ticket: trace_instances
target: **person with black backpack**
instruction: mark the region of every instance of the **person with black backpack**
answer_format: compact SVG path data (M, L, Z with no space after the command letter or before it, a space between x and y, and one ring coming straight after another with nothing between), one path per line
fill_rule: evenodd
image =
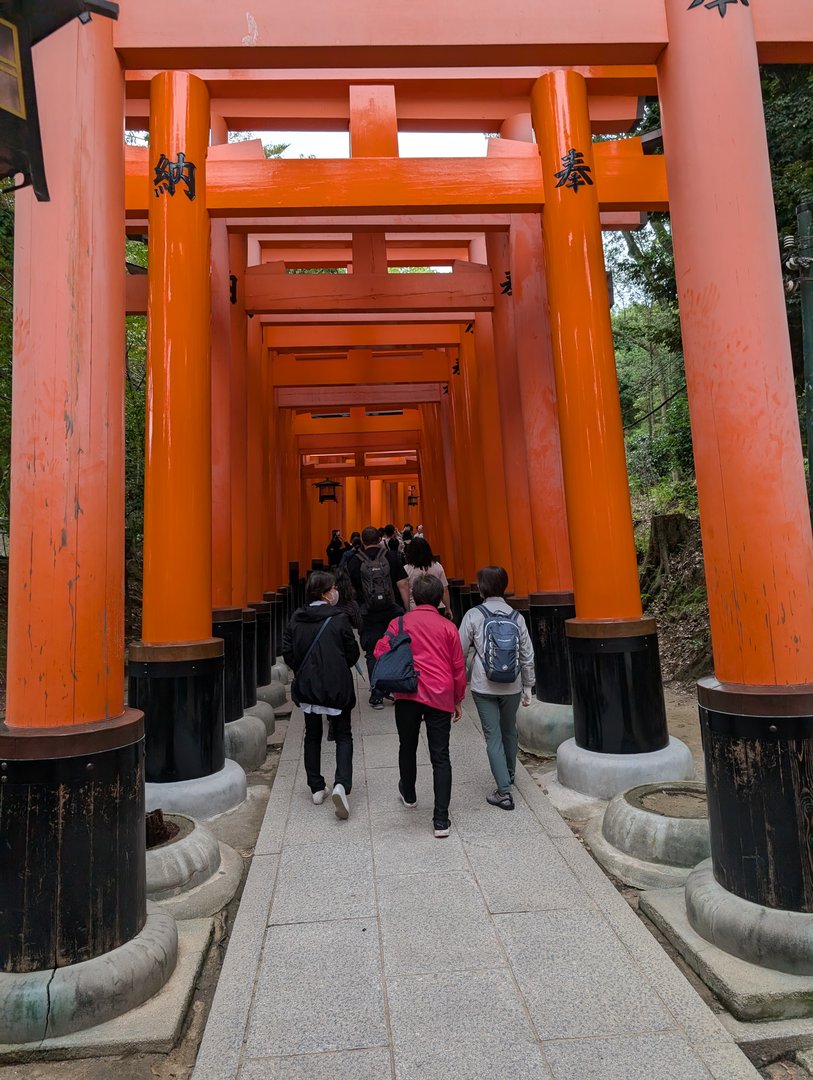
M359 658L360 652L348 615L336 609L339 595L333 574L317 570L309 576L306 588L307 605L295 611L283 634L282 650L285 663L295 672L290 697L305 715L304 764L313 802L318 805L326 800L328 791L321 769L321 746L324 715L331 719L336 748L336 767L332 796L337 817L345 820L349 815L348 796L352 790L353 767L352 710L356 703L352 668Z
M515 809L511 788L514 782L517 748L516 716L519 705L530 706L532 688L535 682L533 645L524 620L504 600L508 585L508 575L504 567L490 566L477 571L477 581L483 603L467 611L460 625L459 636L464 655L468 656L472 647L476 654L472 668L471 691L482 726L490 767L498 788L486 798L488 803L506 810Z
M383 697L372 689L372 674L375 662L374 649L392 619L402 613L409 605L409 586L407 574L396 553L380 548L378 530L370 525L362 531L362 547L351 557L346 566L352 582L361 611L362 625L360 640L365 653L371 688L369 703L373 709L383 709Z

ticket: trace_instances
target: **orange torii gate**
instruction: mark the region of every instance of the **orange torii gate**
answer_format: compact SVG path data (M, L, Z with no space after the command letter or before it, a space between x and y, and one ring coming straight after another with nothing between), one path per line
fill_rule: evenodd
M813 58L808 11L797 0L617 3L598 12L592 0L545 8L523 0L505 9L477 0L393 8L365 0L341 23L328 0L305 0L291 8L260 0L250 15L194 1L124 0L118 25L74 26L37 46L35 55L52 203L17 195L12 508L7 716L0 738L3 769L2 828L16 838L0 886L6 918L0 938L0 977L27 974L24 991L0 1019L0 1040L23 1042L78 1028L87 1014L70 1005L71 968L129 947L141 960L126 1000L98 982L95 1024L150 996L172 971L176 940L171 921L146 914L143 884L143 708L149 733L147 775L164 800L183 789L211 810L239 799L246 778L224 758L223 640L243 639L243 610L282 583L283 560L303 547L295 408L343 399L353 406L392 401L421 408L423 467L451 500L449 458L454 451L458 530L470 538L466 570L497 557L536 580L568 639L574 671L576 739L559 754L560 775L594 794L671 760L659 685L655 628L640 611L601 246L601 215L669 209L672 218L717 678L700 683L715 880L687 893L694 928L750 960L774 956L782 918L802 918L807 942L796 969L813 973L808 916L813 914L805 771L813 739L813 553L761 111L758 62L806 62ZM539 151L443 162L396 157L394 113L367 110L371 138L389 149L343 161L267 161L225 144L230 124L298 113L269 110L270 89L253 98L243 77L239 108L222 105L231 70L263 79L263 69L290 73L292 85L333 70L343 90L323 93L333 123L353 125L352 103L376 98L349 87L412 86L408 124L473 123L476 110L442 98L460 77L492 102L482 128L521 141L531 113ZM360 387L273 385L264 335L301 324L309 295L319 322L352 326L453 324L470 315L450 357L448 381ZM120 245L125 219L138 228L149 224L149 373L143 641L130 648L130 709L123 706L121 352L126 295ZM440 305L451 284L422 284L418 312L386 274L386 232L418 230L425 215L508 219L471 241L488 272L455 268L453 283L479 298L465 313ZM366 265L356 282L315 286L260 268L262 233L343 228L351 221L353 262ZM664 119L665 157L645 155L637 139L592 145L592 132L618 115L628 127L637 78L628 66L653 66ZM150 151L123 150L121 126L150 83ZM758 907L760 934L734 933L737 922L740 901ZM60 805L57 828L22 827L32 799L48 817ZM431 117L418 103L422 76L443 104ZM493 92L504 68L523 69L496 106ZM530 464L517 478L520 423ZM232 526L213 530L212 492L217 506ZM98 813L88 829L83 810L91 794ZM514 373L501 376L513 340ZM246 700L257 690L248 660ZM563 622L572 595L576 617Z

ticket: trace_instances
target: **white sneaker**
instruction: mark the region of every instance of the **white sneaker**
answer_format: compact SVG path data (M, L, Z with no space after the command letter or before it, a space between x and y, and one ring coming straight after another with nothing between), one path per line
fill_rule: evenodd
M337 817L343 820L349 818L349 805L346 793L342 784L336 784L333 790L332 796L335 808L335 812Z
M326 800L328 796L328 792L326 788L317 791L312 793L312 800L315 805L320 805Z

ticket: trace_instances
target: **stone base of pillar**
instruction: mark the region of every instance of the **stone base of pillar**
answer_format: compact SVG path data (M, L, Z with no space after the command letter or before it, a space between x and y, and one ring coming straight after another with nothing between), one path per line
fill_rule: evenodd
M266 736L269 737L274 734L276 726L276 716L274 708L265 701L260 699L258 694L258 701L256 705L246 709L244 715L253 717L257 717L262 720L265 726Z
M69 1034L99 1025L123 1014L147 1001L161 989L173 973L177 961L178 933L174 917L150 905L144 926L133 938L116 948L86 961L66 966L18 974L0 972L0 1044L24 1044Z
M257 699L269 705L275 709L285 704L287 696L284 684L280 681L273 681L266 685L257 688Z
M156 848L148 849L146 856L147 890L148 898L177 919L194 919L212 916L228 904L234 895L242 879L243 861L239 854L226 844L220 843L204 825L182 815L167 815L168 820L173 821L182 829L177 838Z
M626 884L642 889L667 888L683 885L694 867L709 856L710 844L708 820L705 814L705 788L701 783L687 782L644 785L622 793L612 799L602 817L591 820L584 832L584 839L597 861L611 874ZM671 816L667 807L661 811L648 808L646 799L670 795L693 799L698 808L690 811L698 816Z
M162 809L166 813L177 813L201 820L207 820L229 812L240 806L246 800L247 784L245 770L233 760L225 759L224 768L210 775L191 780L163 783L145 783L146 810Z
M267 749L267 734L265 720L258 716L247 714L225 725L225 746L226 758L237 762L245 772L252 772L261 766L265 760Z
M573 737L574 729L572 705L564 705L538 700L534 698L528 707L520 707L517 712L517 731L520 746L524 751L545 757L555 755L559 746L565 741Z
M568 740L559 747L557 754L557 770L559 783L584 795L603 800L610 800L616 795L643 784L661 781L676 781L693 779L694 765L690 749L681 741L670 736L667 746L662 749L647 753L600 753L585 749L577 744L575 739Z
M182 644L150 644L135 642L130 645L128 664L128 699L130 706L144 711L146 748L145 777L148 783L161 784L191 781L217 772L222 769L225 758L224 739L224 643L220 638Z
M288 683L290 675L289 670L283 661L279 660L272 665L271 674L271 681L282 684L284 687Z
M813 977L787 973L746 961L712 944L692 927L687 910L685 888L655 890L642 893L639 899L640 909L667 938L689 965L737 1020L749 1022L764 1020L786 1020L813 1016ZM759 905L750 905L752 915L743 922L737 920L744 937L759 936L759 926L762 914L768 910ZM809 921L808 939L813 941L813 916L801 916ZM711 867L706 863L696 871L702 884L707 874L700 872ZM725 920L730 920L731 912L723 908ZM792 913L772 912L779 916ZM744 911L737 905L738 915ZM810 955L809 943L805 950Z

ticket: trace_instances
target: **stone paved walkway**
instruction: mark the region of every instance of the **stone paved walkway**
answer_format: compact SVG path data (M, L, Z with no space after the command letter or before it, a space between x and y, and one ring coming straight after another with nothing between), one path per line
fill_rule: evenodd
M515 812L488 807L483 798L493 785L473 704L452 732L452 835L444 841L433 838L431 769L424 737L419 750L418 810L406 811L397 800L397 740L392 705L380 713L369 709L361 686L362 705L354 715L355 773L349 821L338 821L331 801L313 806L301 766L304 718L295 710L192 1080L482 1080L507 1077L549 1080L754 1080L758 1075L701 999L591 859L523 768L519 767ZM323 743L324 774L332 778L333 744Z

